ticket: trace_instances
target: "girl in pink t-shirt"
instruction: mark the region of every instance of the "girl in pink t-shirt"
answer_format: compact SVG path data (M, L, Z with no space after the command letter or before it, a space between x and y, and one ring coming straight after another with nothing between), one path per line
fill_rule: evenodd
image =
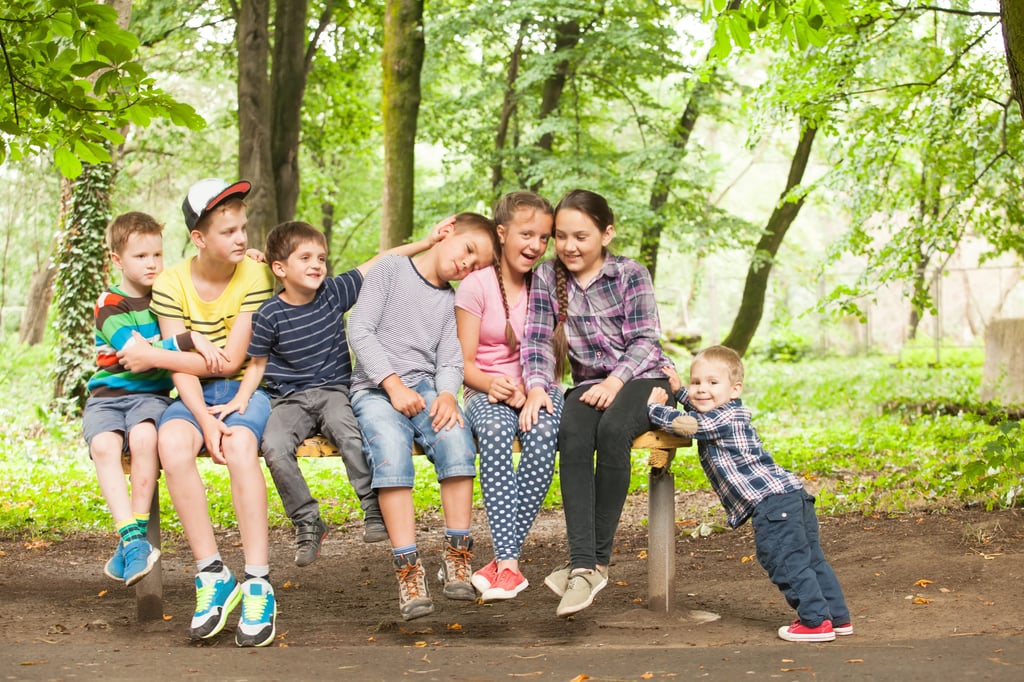
M520 427L519 412L526 400L518 345L525 326L530 276L534 265L544 256L553 225L553 208L548 201L531 192L514 192L504 196L495 207L494 216L503 250L494 266L470 274L457 288L455 301L458 336L463 349L466 415L476 437L480 454L480 482L495 553L494 559L472 575L472 584L481 592L483 602L513 598L530 584L519 570L519 558L525 538L535 519L552 480L563 396L557 383L549 387L552 411L541 410L537 424L526 430ZM518 437L521 449L518 469L513 464L512 443Z

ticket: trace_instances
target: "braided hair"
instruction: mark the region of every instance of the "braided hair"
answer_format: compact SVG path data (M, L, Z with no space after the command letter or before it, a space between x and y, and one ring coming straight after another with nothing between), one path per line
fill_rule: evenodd
M534 192L526 191L514 191L505 195L494 205L494 222L507 228L515 219L517 212L524 211L534 212L539 211L544 214L554 216L554 210L549 201ZM509 303L502 276L500 250L496 257L494 266L500 292L506 321L505 334L507 344L514 352L520 343L511 324ZM532 271L525 274L525 285L528 293L532 277Z

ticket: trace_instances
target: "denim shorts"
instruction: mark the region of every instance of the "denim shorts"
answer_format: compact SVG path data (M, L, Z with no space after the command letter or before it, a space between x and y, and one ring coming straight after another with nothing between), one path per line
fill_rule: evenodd
M372 472L374 489L394 487L413 487L415 478L412 450L414 442L419 443L434 467L439 481L453 477L474 477L476 473L476 447L469 425L434 432L429 414L430 407L437 398L437 392L431 383L426 381L411 387L425 399L427 407L412 418L406 417L393 407L386 392L381 389L366 389L355 392L352 397L352 406L363 435L363 449Z
M86 442L90 443L93 438L102 433L116 432L126 435L137 425L145 421L150 421L156 426L167 407L172 403L172 399L166 396L146 393L136 393L121 396L103 397L91 397L87 400L83 414L83 435ZM125 437L124 446L127 452L128 441Z
M247 428L255 435L257 442L260 442L270 411L270 398L263 389L258 389L252 396L244 414L233 412L224 419L224 423L230 428L241 427ZM240 381L235 380L221 379L203 383L203 397L207 406L226 404L236 395L240 386ZM201 433L202 431L198 421L181 400L177 398L166 410L160 420L160 427L174 419L189 421Z

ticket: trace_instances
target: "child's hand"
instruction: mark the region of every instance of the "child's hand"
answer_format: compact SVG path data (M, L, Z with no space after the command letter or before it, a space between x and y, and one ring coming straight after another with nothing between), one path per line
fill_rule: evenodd
M674 367L670 365L667 365L661 368L668 379L670 388L673 394L677 393L683 385L680 378Z
M696 418L685 414L672 420L671 425L671 429L676 435L688 437L695 435L698 430L698 423Z
M539 413L541 408L546 409L549 414L554 414L554 407L548 392L542 387L534 387L527 393L525 401L520 411L519 420L520 428L524 431L528 431L539 422Z
M492 378L488 391L488 401L491 403L497 403L506 402L513 397L516 391L519 386L516 381L505 375Z
M431 246L441 241L448 232L447 228L454 227L455 221L455 215L453 214L437 222L431 229L426 238L428 242Z
M211 406L207 408L209 413L222 421L232 413L237 412L241 415L244 414L249 402L249 398L242 399L242 397L236 395L229 403L225 404Z
M204 439L204 443L211 458L215 463L223 465L227 464L222 448L222 439L232 435L231 429L222 421L213 417L212 415L199 413L196 417L200 424Z
M257 249L253 248L246 249L246 256L251 259L259 263L267 263L266 259L265 254L261 251Z
M455 397L451 393L445 392L441 392L431 405L429 414L432 418L432 426L435 432L441 431L442 429L449 430L456 425L464 427L464 420L458 408Z
M225 366L229 363L230 359L225 350L214 344L203 334L192 330L191 336L196 352L200 354L206 362L207 368L210 373L215 375L220 373Z
M592 386L581 394L579 400L598 410L604 410L611 406L624 383L618 378L609 376L599 383Z
M662 387L654 387L651 392L647 402L648 405L655 404L662 405L666 405L668 400L668 394Z
M408 418L411 418L427 407L425 400L419 393L408 387L403 384L386 390L392 405L395 409Z
M524 388L521 384L517 386L515 391L511 397L504 402L514 409L520 409L526 403L526 396Z
M117 352L118 361L124 367L134 373L149 371L157 367L157 358L153 352L154 348L137 331L133 331L131 339Z

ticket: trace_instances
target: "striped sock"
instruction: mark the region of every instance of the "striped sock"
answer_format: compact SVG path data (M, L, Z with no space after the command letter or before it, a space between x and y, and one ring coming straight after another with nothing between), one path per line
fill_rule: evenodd
M126 544L136 540L145 539L145 534L133 517L117 524L117 529L123 543Z

